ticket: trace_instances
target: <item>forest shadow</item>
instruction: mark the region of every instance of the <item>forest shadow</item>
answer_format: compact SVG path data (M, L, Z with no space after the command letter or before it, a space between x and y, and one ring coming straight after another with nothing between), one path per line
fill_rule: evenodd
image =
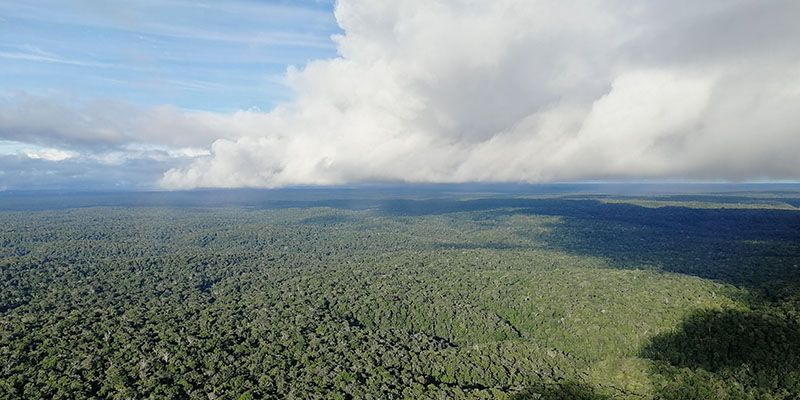
M574 382L567 382L556 384L543 384L533 385L527 388L522 392L511 397L512 400L606 400L612 397L597 393L590 385Z
M757 209L694 209L679 207L647 208L631 205L598 203L594 205L590 216L564 213L562 222L554 225L544 239L552 247L575 254L608 258L616 268L649 268L711 279L748 289L766 300L777 301L796 295L800 289L800 211Z
M641 356L655 361L654 374L660 379L659 398L674 399L739 398L743 397L768 398L773 395L800 393L800 325L794 317L771 310L750 311L730 310L701 310L689 316L673 331L656 336L641 351Z
M712 279L757 291L760 295L770 299L783 299L800 291L800 210L758 209L664 207L652 208L620 203L606 203L596 200L497 198L472 200L388 200L379 202L376 207L380 214L395 216L418 216L481 211L483 216L538 215L561 217L561 221L550 226L549 233L528 239L541 242L552 248L575 254L607 258L614 268L650 268Z

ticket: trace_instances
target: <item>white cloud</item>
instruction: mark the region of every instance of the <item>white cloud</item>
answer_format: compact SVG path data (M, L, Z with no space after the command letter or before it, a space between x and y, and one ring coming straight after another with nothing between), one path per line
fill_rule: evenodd
M22 152L27 157L31 159L38 159L50 161L63 161L72 158L76 157L76 153L70 151L66 151L58 149L50 148L43 148L39 149L27 149Z
M382 2L340 0L335 14L345 33L337 41L340 58L312 62L302 70L290 70L287 79L297 99L265 115L250 116L239 138L218 139L211 148L212 155L166 173L161 183L167 187L230 186L278 186L290 184L325 184L355 181L542 181L604 178L773 179L800 179L800 140L795 117L800 111L800 33L799 28L784 17L798 11L797 2L779 1L709 2L700 6L681 3L598 1L426 1ZM761 18L753 23L771 29L756 32L747 24L738 24L745 14ZM742 46L728 44L727 37L742 39Z
M149 108L141 107L122 102L87 100L60 95L38 96L16 93L0 97L0 139L30 143L42 146L51 146L98 149L105 149L133 144L142 144L175 147L208 147L215 140L253 132L244 125L251 125L252 113L246 112L225 115L209 112L186 110L167 105Z

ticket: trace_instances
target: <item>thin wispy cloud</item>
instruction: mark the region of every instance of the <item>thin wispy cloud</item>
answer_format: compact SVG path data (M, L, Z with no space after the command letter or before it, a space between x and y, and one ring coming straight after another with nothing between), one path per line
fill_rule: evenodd
M213 2L171 2L137 1L111 4L91 1L65 2L49 0L37 0L29 2L0 2L0 14L9 20L1 27L0 44L0 85L8 90L35 92L59 90L67 94L82 97L109 97L152 106L168 103L195 109L226 111L256 107L272 108L278 100L286 98L286 88L275 84L271 76L283 75L288 65L303 65L310 60L335 56L336 52L331 36L339 31L329 7L315 3L294 2L285 4L247 1ZM45 54L32 51L23 45L42 49ZM156 87L148 82L160 82L163 87ZM130 82L124 85L110 83L119 81Z
M0 58L15 60L21 60L37 62L61 64L88 67L107 68L114 67L114 64L85 60L78 60L59 57L50 53L26 52L0 51Z
M101 3L91 2L70 8L54 7L50 10L45 9L51 2L33 2L26 4L9 5L0 8L5 13L23 21L36 21L41 23L56 24L79 28L90 28L155 36L246 44L331 48L332 44L325 35L307 33L316 25L324 26L334 22L329 12L313 10L300 6L294 7L268 3L259 5L231 1L223 4L209 3L159 2L137 2L111 7L98 7ZM284 20L309 23L300 33L287 30L298 28L290 25L286 27L279 25L272 29L259 29L263 25L243 23L247 20L257 22L259 18L263 20ZM170 11L183 12L188 10L202 18L197 20L182 18L182 24L161 15L171 16Z
M233 33L223 32L215 32L202 29L191 29L169 26L155 26L146 32L148 35L207 41L212 41L234 43L246 45L306 47L327 49L331 49L335 47L333 43L326 37L299 33L266 31L245 31Z

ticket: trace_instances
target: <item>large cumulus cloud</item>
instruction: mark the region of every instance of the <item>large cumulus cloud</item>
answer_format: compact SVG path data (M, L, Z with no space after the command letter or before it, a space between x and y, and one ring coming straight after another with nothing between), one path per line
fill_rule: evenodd
M336 17L345 34L337 38L339 58L312 62L301 70L290 71L287 79L297 98L260 117L256 133L214 142L210 156L167 172L161 181L166 187L229 186L278 186L290 184L329 184L356 181L528 181L631 178L676 178L709 180L800 179L800 26L792 18L800 14L800 3L793 1L758 1L652 2L606 1L454 0L385 2L342 0L336 6Z

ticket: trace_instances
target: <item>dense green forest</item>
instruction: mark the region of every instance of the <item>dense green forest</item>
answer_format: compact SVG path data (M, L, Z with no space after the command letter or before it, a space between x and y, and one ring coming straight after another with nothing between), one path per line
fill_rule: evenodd
M24 210L25 202L17 200L0 217L0 398L61 399L189 398L194 399L308 398L505 399L800 399L800 208L798 193L742 193L734 195L655 196L643 198L596 196L467 196L430 198L277 200L260 205L212 206L77 204L74 208Z

